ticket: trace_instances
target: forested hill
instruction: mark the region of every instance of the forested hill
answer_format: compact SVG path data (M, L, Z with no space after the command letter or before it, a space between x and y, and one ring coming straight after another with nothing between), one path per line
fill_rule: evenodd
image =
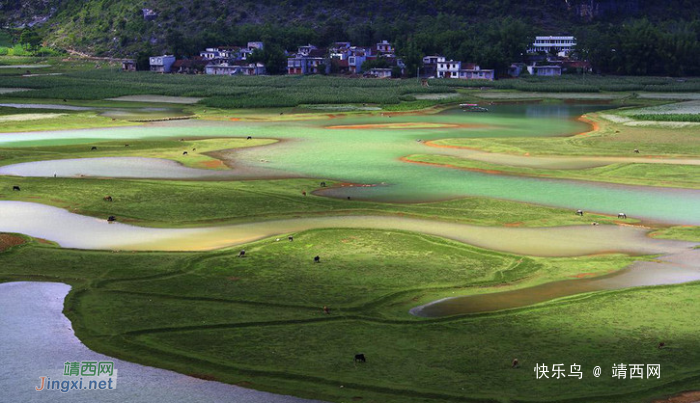
M619 42L622 34L646 41L636 58L665 58L696 51L700 37L700 0L380 0L376 1L324 0L0 0L0 23L4 26L18 26L24 23L33 23L47 44L61 48L74 49L95 55L134 56L139 52L169 52L181 55L195 54L204 46L243 44L248 41L261 40L280 49L292 50L300 44L311 43L323 46L334 41L348 41L360 45L370 45L382 39L393 40L397 45L412 43L420 54L440 53L456 59L477 60L482 64L497 67L522 52L522 48L533 35L568 33L577 35L582 43L589 43L591 59L615 57L602 54L606 49L625 46ZM608 69L641 70L619 72L630 74L664 73L659 66L625 67L622 60ZM662 46L673 55L659 53ZM670 71L666 74L684 74Z

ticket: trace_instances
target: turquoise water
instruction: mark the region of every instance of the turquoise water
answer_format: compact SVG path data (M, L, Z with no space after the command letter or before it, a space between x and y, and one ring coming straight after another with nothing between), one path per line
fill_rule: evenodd
M6 147L51 145L106 140L147 138L234 137L250 136L290 139L277 145L236 151L235 157L236 165L251 169L260 168L286 176L290 174L349 182L380 185L371 187L348 187L323 191L326 196L396 202L423 202L467 196L483 196L612 214L623 212L631 217L668 223L700 225L700 190L616 185L590 182L504 176L400 162L401 157L418 153L440 153L416 140L449 138L486 137L533 137L570 135L588 130L589 126L574 119L580 114L601 108L597 106L565 105L510 105L506 106L490 106L490 113L467 113L456 110L434 115L411 114L388 116L358 116L339 119L322 119L298 121L246 122L179 121L144 127L6 134L0 136L0 146ZM416 124L439 124L439 128L380 128L368 126L358 128L357 125Z

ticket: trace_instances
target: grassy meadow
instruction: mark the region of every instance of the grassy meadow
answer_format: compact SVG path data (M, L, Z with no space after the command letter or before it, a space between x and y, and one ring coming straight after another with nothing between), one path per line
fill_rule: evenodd
M328 229L295 233L295 242L263 240L244 246L250 256L238 259L237 249L203 253L120 253L65 250L31 240L0 254L1 280L63 281L73 286L64 308L81 340L93 349L121 358L259 389L337 401L356 399L373 402L426 401L582 401L593 396L600 402L630 402L692 385L699 370L694 342L696 306L689 302L698 291L696 284L586 294L509 312L427 320L405 315L408 307L454 293L480 293L506 290L571 277L581 272L604 273L624 267L632 259L623 255L549 259L502 254L435 237L397 231ZM531 370L535 363L552 362L578 363L588 370L599 364L608 372L613 360L662 363L662 379L626 383L606 377L596 380L587 372L583 380L535 381ZM352 356L363 351L369 359L366 365L353 365ZM311 257L320 250L323 262L314 265ZM670 348L657 350L658 340L665 340ZM510 369L511 360L518 357L521 367ZM324 314L322 306L329 306L331 314ZM619 317L619 309L629 313Z

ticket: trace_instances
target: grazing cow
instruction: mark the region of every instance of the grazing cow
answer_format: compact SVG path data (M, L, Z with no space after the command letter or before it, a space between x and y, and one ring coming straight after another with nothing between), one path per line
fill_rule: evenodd
M182 155L188 155L188 152L186 151L184 151Z
M639 153L639 150L638 149L634 149L634 153Z
M320 263L320 256L315 256L314 259L314 263Z
M621 218L626 219L627 217L625 213L618 213L618 218Z
M107 220L109 222L113 222L117 221L116 217L114 216L109 216Z
M330 314L330 309L326 306L325 307L324 305L323 310L325 314Z
M252 139L252 136L249 136L245 139L250 140Z
M306 191L302 191L302 195L305 196L307 195Z
M579 210L581 209L577 210L576 214L580 216L583 216L584 214L583 210Z
M288 239L290 242L294 240L293 236L289 236Z
M665 343L664 342L660 342L658 346L658 349L663 349L665 347Z
M13 186L12 190L15 191L21 191L20 187L18 186Z
M129 144L125 144L125 147L129 147Z
M246 250L241 250L239 253L238 257L244 257L246 252L244 251Z
M91 150L97 150L97 148L98 147L95 146L91 147Z
M283 111L282 113L281 111L279 115L284 115Z
M347 200L351 200L351 197L349 196L347 196Z
M106 196L102 199L107 202L112 202L113 200L113 198L112 197L108 195L109 196Z
M63 102L67 102L67 99L63 99Z
M354 361L355 363L359 362L362 363L366 363L366 359L364 354L362 353L358 353L360 354L355 354Z
M320 185L322 187L326 187L326 185L327 187L326 182L321 182Z
M513 358L512 365L511 369L512 368L517 368L519 366L519 362L517 358L515 358L514 360Z

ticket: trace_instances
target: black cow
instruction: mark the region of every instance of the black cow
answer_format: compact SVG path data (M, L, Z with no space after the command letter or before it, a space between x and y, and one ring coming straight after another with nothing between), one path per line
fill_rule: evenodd
M186 151L184 151L182 155L188 155L188 152Z
M125 144L125 147L129 147L129 144Z
M246 250L241 250L239 253L238 257L244 257L246 252L244 251Z
M288 239L290 242L294 240L293 236L289 236Z
M315 256L314 259L314 263L320 263L320 256Z
M113 222L117 221L116 217L114 216L109 216L107 220L109 222Z
M91 150L97 150L97 148L98 147L95 146L91 147Z
M19 186L13 186L12 190L15 191L19 191L21 190Z
M320 185L322 187L326 187L326 185L327 187L326 182L321 182Z
M364 354L362 353L358 353L360 354L355 354L354 361L355 363L359 362L362 363L366 363L366 358Z
M639 153L639 150L638 149L634 149L634 153Z
M577 210L576 214L580 216L583 216L584 214L583 210L579 210L581 209Z
M247 139L247 140L251 140L252 138L252 136L248 136Z

